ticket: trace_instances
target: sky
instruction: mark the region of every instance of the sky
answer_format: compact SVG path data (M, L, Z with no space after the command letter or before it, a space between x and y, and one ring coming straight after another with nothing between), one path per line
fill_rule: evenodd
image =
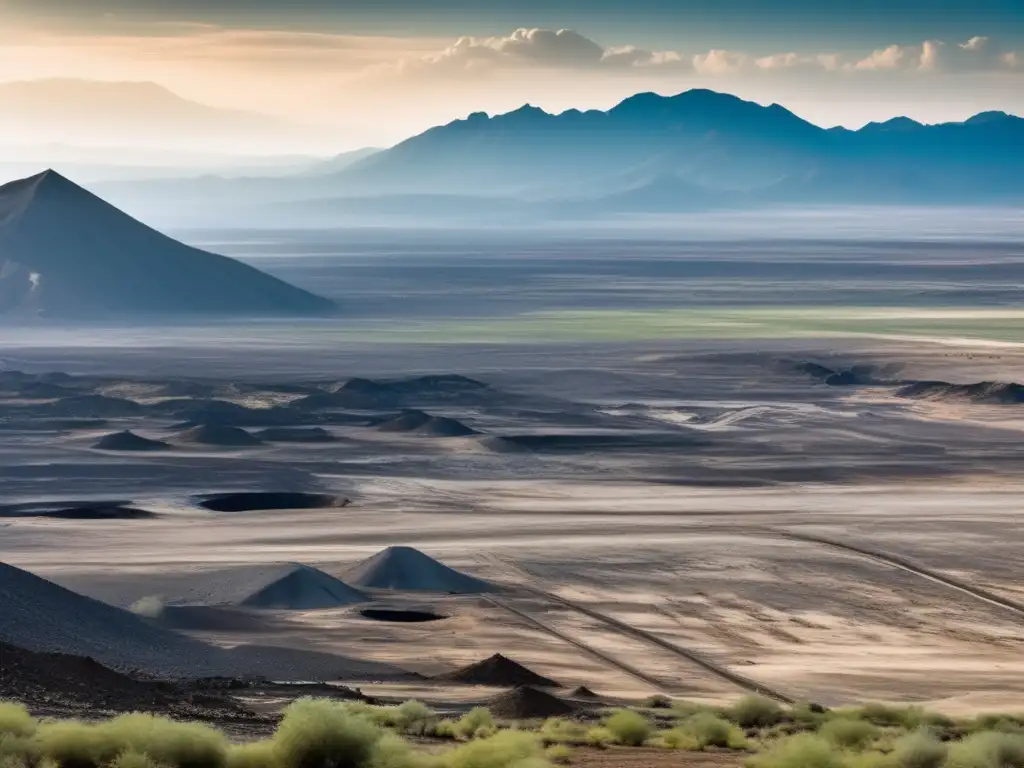
M570 108L607 108L636 91L674 93L694 87L714 88L764 103L781 103L816 124L856 126L902 114L928 122L959 120L990 108L1024 114L1024 0L288 0L0 0L0 82L55 78L155 82L188 99L219 107L259 112L331 131L339 151L363 145L384 145L475 111L504 112L528 102L554 112Z

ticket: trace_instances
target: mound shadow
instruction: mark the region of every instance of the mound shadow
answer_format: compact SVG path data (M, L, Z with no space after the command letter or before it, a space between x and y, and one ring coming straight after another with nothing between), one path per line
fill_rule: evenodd
M235 512L316 509L341 508L348 506L352 501L343 497L327 494L292 492L244 492L220 494L204 497L197 501L199 506L210 511L221 512Z
M385 622L404 623L426 623L447 619L447 616L424 610L412 610L381 608L368 608L360 611L360 615L368 619Z

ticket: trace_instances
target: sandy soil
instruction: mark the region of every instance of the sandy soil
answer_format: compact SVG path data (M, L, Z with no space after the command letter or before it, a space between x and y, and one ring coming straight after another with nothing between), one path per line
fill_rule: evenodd
M433 611L448 618L419 624L374 621L360 615L358 606L316 611L259 611L246 620L187 631L222 646L255 641L387 662L429 677L500 652L569 687L584 684L615 701L657 693L722 702L752 689L834 705L869 699L928 702L954 713L999 707L1024 695L1024 611L1012 607L1024 599L1024 534L1019 523L1024 419L1013 406L934 406L897 400L886 388L827 387L793 370L787 359L825 359L819 348L693 349L595 349L589 357L535 356L530 370L457 369L494 385L493 394L469 399L425 397L412 405L496 437L533 436L529 451L497 453L474 436L445 438L389 433L358 424L318 422L339 440L308 445L268 443L243 449L174 444L174 418L149 414L113 418L103 428L43 430L0 429L0 491L7 502L114 499L157 513L156 519L82 520L8 516L0 520L0 559L111 604L127 607L146 597L183 601L227 567L300 561L344 580L348 568L389 545L410 545L461 571L505 587L496 595L456 595L370 591L374 606ZM828 359L901 365L901 375L972 381L974 359L887 344L829 353ZM313 491L353 499L349 507L221 513L201 509L195 500L207 493L261 490ZM460 708L488 699L494 691L420 682L363 687L371 695L424 698L437 706ZM213 381L229 400L267 405L288 400L266 381L283 382L281 368ZM173 444L169 452L111 455L91 448L100 435L126 428ZM1024 372L1023 359L1007 351L986 353L984 377ZM131 377L107 372L106 391L141 392ZM602 763L604 753L587 754L585 765ZM877 552L878 558L829 541ZM292 373L293 383L316 378Z

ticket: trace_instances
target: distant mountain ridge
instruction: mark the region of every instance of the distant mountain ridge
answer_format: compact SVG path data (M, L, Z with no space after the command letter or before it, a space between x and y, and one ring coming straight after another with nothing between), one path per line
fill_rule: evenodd
M529 106L491 118L481 112L432 129L359 162L337 176L337 180L388 192L452 191L544 195L544 189L573 182L582 189L595 184L609 194L617 194L671 176L702 189L750 193L760 190L798 199L801 186L819 202L823 193L844 201L861 193L841 188L847 179L859 186L867 176L883 187L921 185L905 191L907 199L948 196L958 188L964 199L1024 194L1024 119L999 112L981 113L962 123L927 125L905 118L870 124L859 130L822 129L776 104L766 106L709 90L692 90L671 97L646 92L630 97L606 112L570 110L557 115ZM636 182L614 188L615 178L632 177Z
M962 122L927 125L903 116L857 129L820 128L777 104L765 106L727 94L700 89L669 96L641 92L606 110L571 110L555 115L529 105L492 117L481 112L426 131L388 149L374 152L334 171L289 178L201 179L106 184L99 187L107 197L157 220L173 214L176 227L187 221L198 226L246 226L254 220L274 225L311 227L427 225L520 226L546 222L710 210L764 209L785 206L1015 206L1024 203L1024 119L1002 112L983 112Z

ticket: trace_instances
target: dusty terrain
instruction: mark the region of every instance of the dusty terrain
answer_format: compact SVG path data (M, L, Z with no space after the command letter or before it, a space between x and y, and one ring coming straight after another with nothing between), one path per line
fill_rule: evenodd
M0 561L124 610L151 628L153 654L197 675L235 662L262 666L273 677L339 680L386 699L420 698L446 712L486 701L503 690L432 679L500 652L570 690L584 684L612 703L661 693L708 701L730 700L749 690L831 705L876 699L927 703L952 714L1018 708L1024 689L1024 529L1019 525L1024 415L1017 388L961 387L986 382L1024 382L1017 309L1024 260L1015 244L891 243L706 245L596 241L584 245L451 243L420 236L375 247L360 239L223 236L200 244L234 254L343 302L347 317L333 325L255 323L167 328L33 325L0 331ZM443 571L429 570L440 591L403 591L410 582L357 564L391 546L409 546L496 589L452 588ZM23 642L79 639L58 614L57 632L22 632ZM264 713L295 692L254 695L247 704ZM595 310L568 318L542 314L553 309ZM416 380L427 373L469 377Z
M390 665L429 677L501 652L570 688L584 683L610 699L638 699L655 692L708 701L728 700L750 689L832 705L867 699L929 702L955 712L1008 706L1024 692L1019 468L1024 460L1014 407L901 401L887 386L832 387L793 369L792 359L882 364L899 359L903 377L925 376L937 367L962 379L955 362L892 345L827 353L815 348L711 353L705 350L634 354L608 348L595 353L587 368L537 370L510 374L459 369L489 386L483 390L386 395L377 407L328 407L288 413L288 427L319 426L335 440L211 446L176 440L183 416L157 407L188 381L106 374L53 380L69 391L133 399L147 408L79 428L47 427L48 407L76 417L54 399L8 394L1 437L4 513L0 560L124 609L151 598L172 607L217 603L202 597L254 565L296 561L344 580L352 565L391 545L411 545L453 568L500 586L499 592L457 595L370 589L369 602L317 610L206 609L167 614L170 628L218 645L287 646ZM246 428L283 420L281 405L342 385L348 379L283 381L277 373L264 379L206 377L189 382L203 397L176 406L188 411L213 400L247 405ZM442 708L483 702L498 691L421 680L381 683L350 678L375 696L422 698ZM408 406L456 419L481 434L450 437L378 428L379 417ZM217 512L199 504L214 493L284 491L314 493L315 509L296 509L307 497L283 497L284 509ZM100 436L123 430L169 443L165 450L113 452L94 447ZM437 621L383 622L361 615L366 608L435 614ZM151 515L67 515L85 502L103 511L119 504ZM998 353L1008 377L1022 368L1011 352Z

